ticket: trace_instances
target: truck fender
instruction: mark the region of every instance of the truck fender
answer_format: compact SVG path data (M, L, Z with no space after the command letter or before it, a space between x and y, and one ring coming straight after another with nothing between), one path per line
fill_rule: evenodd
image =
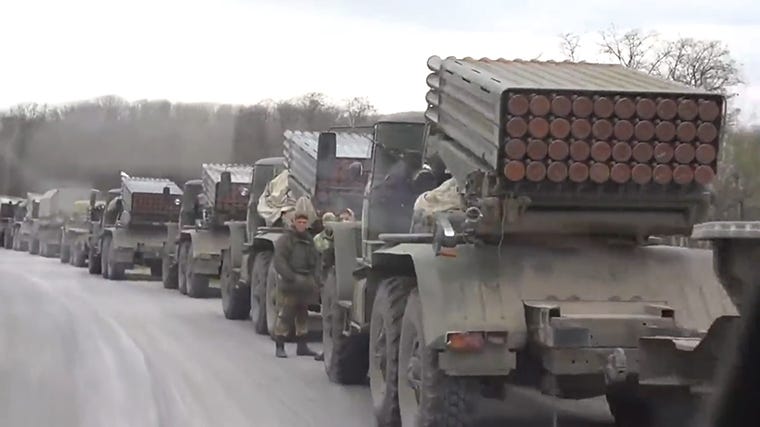
M176 248L178 243L179 231L179 227L178 223L172 222L166 223L167 229L167 237L166 241L164 245L164 253L167 255L172 257L175 256Z
M229 231L225 228L218 230L183 230L181 233L181 240L189 240L194 254L209 254L221 256L222 251L228 248Z
M329 223L327 226L331 228L333 232L333 242L335 254L335 272L338 291L338 299L343 300L352 301L356 280L353 273L360 267L359 260L361 256L361 249L357 246L358 236L361 232L361 222L351 221L353 222L343 222Z
M228 227L229 237L229 245L228 249L232 265L232 268L239 269L242 267L243 256L243 252L246 236L245 228L246 226L245 222L239 221L230 221L225 223Z
M269 250L273 251L275 245L277 241L283 234L279 232L265 232L267 233L262 233L254 237L251 248L254 254L258 251L265 250Z
M456 331L509 331L508 340L512 341L510 347L518 346L525 341L526 329L522 299L515 290L507 286L501 286L498 276L499 270L491 267L498 264L496 260L491 261L488 256L494 251L464 250L459 246L456 257L435 256L430 244L402 244L373 252L371 282L378 282L385 277L393 275L413 275L416 279L422 307L423 327L427 345L444 349L446 333Z

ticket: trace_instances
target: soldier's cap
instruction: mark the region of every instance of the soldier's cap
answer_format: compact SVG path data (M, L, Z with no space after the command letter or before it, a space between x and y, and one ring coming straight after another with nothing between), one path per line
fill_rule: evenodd
M330 212L327 212L323 214L322 218L322 222L335 222L337 219L336 215L334 213Z

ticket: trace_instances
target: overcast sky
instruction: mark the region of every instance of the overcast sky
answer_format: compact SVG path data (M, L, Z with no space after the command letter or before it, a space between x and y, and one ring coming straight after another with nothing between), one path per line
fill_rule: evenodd
M587 33L586 60L599 60L594 34L614 23L618 28L639 28L658 31L663 37L689 37L724 40L742 66L746 85L737 89L746 118L760 123L760 2L739 0L696 0L686 1L640 0L627 2L544 0L534 2L503 0L322 0L130 0L0 0L0 109L22 102L60 103L116 93L129 100L150 99L250 104L266 99L282 100L311 91L325 92L335 103L351 96L366 96L383 112L424 109L426 60L430 55L519 58L561 59L557 34L564 32Z

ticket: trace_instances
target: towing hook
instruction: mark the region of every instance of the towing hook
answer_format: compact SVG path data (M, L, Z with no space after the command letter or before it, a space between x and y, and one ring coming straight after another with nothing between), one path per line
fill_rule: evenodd
M622 348L616 348L612 353L607 356L607 362L604 369L605 381L607 385L610 385L623 382L625 381L628 374L627 358L625 353Z

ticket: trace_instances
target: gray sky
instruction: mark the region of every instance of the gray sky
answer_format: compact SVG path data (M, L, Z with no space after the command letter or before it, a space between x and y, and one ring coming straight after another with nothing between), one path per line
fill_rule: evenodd
M699 0L685 1L640 0L626 3L596 0L571 2L556 0L527 1L467 0L376 1L342 0L134 0L130 1L80 0L0 0L0 33L3 43L0 77L0 109L21 102L59 103L115 93L130 100L163 98L178 101L201 101L250 104L266 99L285 99L311 91L325 92L337 103L350 96L368 96L382 112L424 108L426 60L429 55L519 58L561 59L557 34L568 31L584 34L586 60L600 60L595 34L613 23L618 27L653 30L668 38L690 37L725 41L742 67L747 84L736 89L740 94L738 104L745 112L745 118L760 123L760 2L729 0L720 2Z

